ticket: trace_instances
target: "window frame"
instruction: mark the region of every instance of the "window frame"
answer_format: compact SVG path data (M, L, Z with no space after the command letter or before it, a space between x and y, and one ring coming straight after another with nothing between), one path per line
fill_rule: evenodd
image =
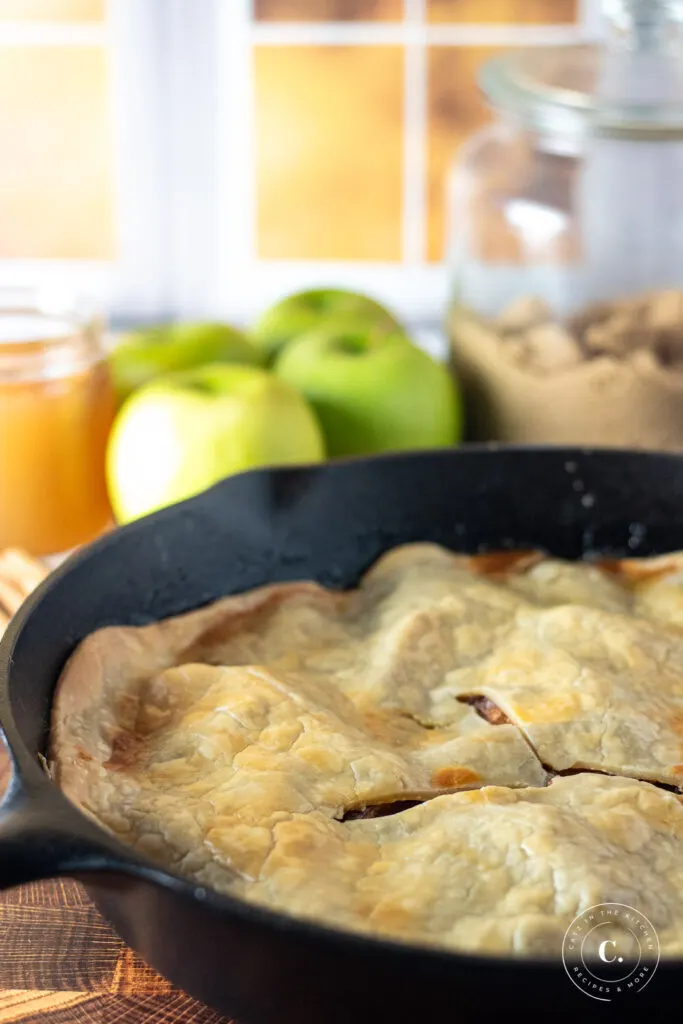
M116 261L0 260L0 284L38 283L47 277L68 287L88 290L110 310L114 324L206 316L246 323L283 294L305 287L333 285L371 292L410 322L436 322L447 298L448 278L444 264L426 262L428 46L490 45L501 41L534 44L573 41L595 35L597 0L580 0L580 20L573 26L448 25L427 23L426 0L404 0L404 20L395 22L311 23L256 22L251 0L109 0L103 25L9 24L0 25L0 44L11 39L54 45L75 40L108 46L115 159L115 235L118 253ZM259 259L256 249L253 46L320 45L404 45L405 59L402 243L402 260L396 263Z

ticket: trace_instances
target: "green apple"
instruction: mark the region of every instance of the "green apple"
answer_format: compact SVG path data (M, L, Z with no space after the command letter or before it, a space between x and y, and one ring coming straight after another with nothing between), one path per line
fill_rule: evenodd
M233 365L216 364L162 377L135 392L124 404L115 420L107 450L107 480L113 510L118 522L126 522L200 492L226 476L255 467L317 462L324 458L324 443L317 419L303 397L283 381L259 368Z
M226 324L209 322L162 325L138 330L124 337L110 355L109 362L115 389L120 402L140 387L161 375L216 362L262 365L264 359L258 349L250 343L242 332Z
M368 330L348 322L339 328L329 323L291 343L277 360L274 370L280 378L295 387L305 396L316 411L324 432L329 456L340 456L454 445L460 438L462 426L462 405L458 388L449 370L418 348L402 333L389 333L377 327Z
M341 289L315 289L291 295L270 307L252 327L251 336L257 347L264 353L267 360L271 362L289 342L332 318L339 315L356 317L368 325L378 324L389 330L401 330L401 325L390 312L376 301L364 295Z

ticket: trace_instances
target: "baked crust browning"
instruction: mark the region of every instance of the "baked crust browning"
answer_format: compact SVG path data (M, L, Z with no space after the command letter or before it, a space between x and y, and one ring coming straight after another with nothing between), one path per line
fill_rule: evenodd
M564 563L530 552L468 558L427 543L399 547L382 557L351 592L333 592L309 582L264 587L147 627L110 627L85 638L65 667L55 693L50 745L52 776L72 801L129 845L169 868L216 890L347 927L460 949L529 954L557 949L570 919L593 902L634 903L655 922L664 953L683 952L683 806L678 796L655 785L683 786L683 561L680 556L622 567ZM548 771L576 773L550 781Z
M457 949L543 956L558 954L568 923L585 908L603 902L619 902L636 907L656 923L661 948L669 955L683 953L683 858L683 808L676 796L639 781L583 774L554 780L549 787L517 789L494 787L440 797L392 816L339 824L317 814L296 816L276 826L271 849L257 881L242 891L259 901L297 914L325 919L343 926Z

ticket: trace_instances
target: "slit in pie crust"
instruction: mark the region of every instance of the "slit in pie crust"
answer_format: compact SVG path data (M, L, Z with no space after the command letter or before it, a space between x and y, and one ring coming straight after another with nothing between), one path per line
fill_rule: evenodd
M350 929L458 950L517 955L558 955L564 932L574 916L595 903L618 902L634 906L654 922L664 955L683 953L683 555L606 566L565 563L530 552L468 558L429 543L396 548L378 560L353 591L337 592L300 582L264 587L151 626L104 628L82 641L61 675L53 706L49 761L54 779L73 802L130 846L196 883L286 912Z

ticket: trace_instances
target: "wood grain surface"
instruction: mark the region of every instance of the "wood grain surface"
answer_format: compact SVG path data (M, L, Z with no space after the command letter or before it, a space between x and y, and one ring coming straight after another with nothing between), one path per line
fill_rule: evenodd
M100 915L80 885L69 879L28 885L0 894L0 1024L19 1022L26 1024L226 1024L226 1020L175 988L149 967L119 939ZM8 759L0 741L0 793L4 791L9 775Z

